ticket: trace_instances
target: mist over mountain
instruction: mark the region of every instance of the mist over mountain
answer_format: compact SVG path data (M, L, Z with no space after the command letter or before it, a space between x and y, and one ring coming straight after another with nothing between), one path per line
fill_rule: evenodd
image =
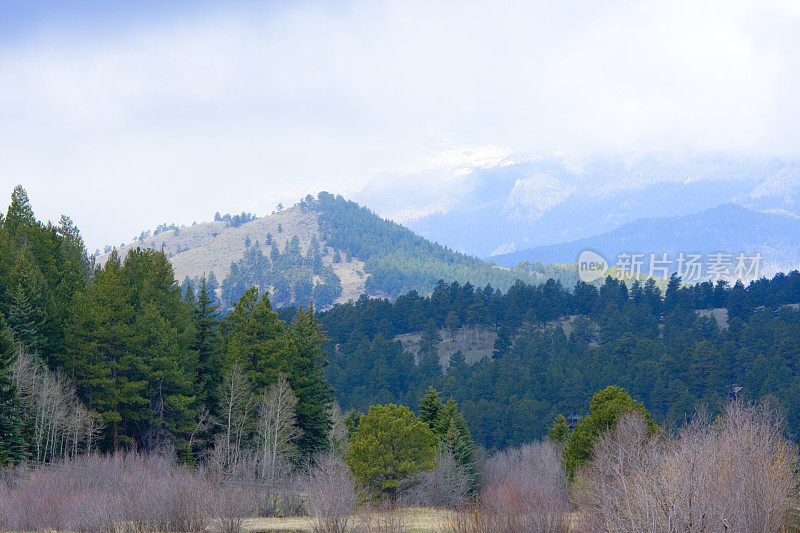
M795 161L680 155L657 153L626 157L573 158L561 155L538 159L517 161L507 158L492 165L470 171L439 183L433 196L424 197L414 179L395 179L368 186L354 197L385 215L393 217L422 236L457 250L483 257L498 256L534 247L564 243L609 232L627 223L644 218L688 215L728 203L734 203L757 211L784 212L790 215L800 215L800 165Z

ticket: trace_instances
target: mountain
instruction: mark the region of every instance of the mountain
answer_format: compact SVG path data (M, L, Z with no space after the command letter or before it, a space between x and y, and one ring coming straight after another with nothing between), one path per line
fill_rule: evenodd
M728 203L734 203L758 211L781 212L800 215L800 162L771 159L752 159L655 153L638 155L575 158L561 155L529 160L507 161L446 180L450 188L438 190L434 198L419 198L420 194L409 190L405 180L393 180L393 185L368 185L356 198L401 221L416 233L460 251L486 258L535 247L562 243L605 233L638 219L687 215ZM402 202L408 197L416 204L409 206Z
M796 247L800 237L800 218L791 214L758 212L732 203L728 203L714 208L683 216L646 218L627 223L612 231L560 244L535 247L493 257L497 264L506 266L515 265L522 261L563 262L575 262L582 251L588 249L597 251L613 265L620 253L662 254L667 253L669 258L675 258L680 253L695 253L705 255L720 252L732 254L742 253L749 254L761 252L766 272L788 271L797 268L800 263L800 250Z
M204 275L222 281L215 286L218 296L226 307L232 305L246 289L254 285L270 292L271 299L277 307L312 302L320 308L358 298L361 294L390 299L412 290L429 295L438 280L468 282L481 287L489 284L504 291L518 279L535 283L554 277L571 286L577 278L574 269L564 266L537 266L514 270L500 267L477 258L456 252L418 236L408 229L342 197L323 192L316 198L309 196L297 205L265 217L251 220L246 216L223 219L183 227L163 226L156 235L143 234L139 239L117 250L122 256L135 247L163 249L172 263L177 280L193 285ZM109 258L106 253L98 259L101 264Z

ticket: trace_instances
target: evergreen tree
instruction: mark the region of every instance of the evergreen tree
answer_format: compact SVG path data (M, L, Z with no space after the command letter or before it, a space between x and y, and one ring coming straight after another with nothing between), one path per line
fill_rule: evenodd
M16 347L13 335L1 312L0 315L0 467L22 460L25 456L27 447L24 439L22 421L20 417L21 408L15 385L11 373L11 368L14 363L16 355Z
M388 498L393 506L404 489L408 488L420 471L434 468L437 438L424 421L418 419L407 407L389 404L372 406L366 415L362 415L358 426L352 434L346 458L360 486L371 496L376 499Z
M12 192L11 201L4 222L4 227L13 235L18 235L26 228L33 227L36 223L35 217L27 194L21 185L17 185Z
M219 402L218 393L222 379L222 364L219 353L218 330L218 305L213 304L213 298L205 278L201 277L196 305L194 309L193 318L196 334L195 342L193 347L197 355L197 370L196 374L197 392L199 404L205 407L212 416L218 416Z
M288 375L288 381L298 400L296 409L298 426L303 430L298 440L298 448L303 457L307 458L326 446L331 424L329 410L332 400L331 396L332 390L324 378L323 369L327 362L322 346L326 340L314 315L314 308L311 304L307 311L300 307L291 325L290 332L292 343L292 355L281 370Z
M552 442L562 443L566 442L569 436L569 427L566 418L560 413L555 419L553 424L548 433L548 437Z
M594 394L590 404L590 413L578 421L568 439L563 454L564 464L571 477L577 469L590 460L594 444L601 433L611 430L622 415L631 412L637 412L642 414L651 432L657 431L658 427L651 419L649 413L644 405L631 398L623 388L616 386L610 386L605 389Z
M36 316L36 311L29 301L28 294L19 282L12 286L10 297L10 301L8 321L16 336L21 343L25 345L27 349L34 353L39 353L42 346L42 339L39 331L43 323Z
M195 336L189 308L183 301L170 264L162 252L148 250L131 250L122 266L115 252L86 288L74 298L67 338L69 350L64 366L74 377L80 396L108 422L100 443L102 450L117 450L122 446L136 446L151 449L168 442L187 454L186 441L193 428L195 413L193 382L197 364L190 346Z
M442 342L442 338L439 332L435 319L429 319L425 326L424 330L423 330L420 342L420 352L423 354L431 354L436 353L438 345Z
M473 490L477 488L478 471L474 455L475 451L475 445L464 416L458 409L456 402L451 398L444 405L437 416L434 431L439 438L440 445L452 453L456 463L465 473L469 479Z
M427 390L424 396L420 399L419 406L419 415L420 419L427 423L430 428L434 431L439 414L443 408L443 404L440 398L438 391L431 385Z
M256 389L261 390L276 382L282 366L291 348L285 325L272 309L268 294L264 293L260 299L258 287L252 287L246 290L234 307L233 311L226 317L225 324L226 366L240 364Z

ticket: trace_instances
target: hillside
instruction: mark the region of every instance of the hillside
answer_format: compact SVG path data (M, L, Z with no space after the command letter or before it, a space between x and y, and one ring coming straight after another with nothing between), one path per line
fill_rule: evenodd
M613 264L619 253L667 253L669 257L676 257L680 252L708 254L721 251L732 254L761 252L763 259L762 265L768 273L793 270L800 262L800 257L796 245L800 232L800 219L793 215L757 212L735 204L727 204L693 214L682 216L640 219L626 224L610 232L561 244L541 246L493 257L499 265L510 266L523 261L562 262L575 261L582 250L595 249Z
M313 302L320 308L358 298L361 294L390 299L412 289L428 295L438 280L469 282L479 286L489 285L506 290L518 279L535 283L554 277L571 286L575 280L574 270L566 266L536 266L517 270L502 268L474 257L458 253L422 238L400 225L379 217L369 210L343 198L322 192L315 198L310 196L293 207L237 226L222 220L167 230L120 247L117 252L123 256L133 247L163 249L172 263L177 281L194 283L204 275L219 280L214 289L225 306L230 306L248 287L256 285L269 291L276 307ZM108 259L108 253L98 258L101 265Z
M503 448L543 437L557 414L582 415L595 391L616 383L642 402L659 424L672 428L681 426L701 406L717 413L731 392L752 400L768 399L784 414L790 435L800 435L800 405L797 401L800 373L795 359L800 347L800 273L796 271L733 287L708 282L684 286L673 284L663 293L651 281L629 287L609 277L599 288L580 283L572 292L552 282L533 287L518 283L504 294L455 285L439 285L430 297L403 295L393 302L366 299L321 313L318 319L331 342L327 344L329 364L324 371L342 408L364 410L377 403L413 404L432 386L461 406L475 439L488 449Z

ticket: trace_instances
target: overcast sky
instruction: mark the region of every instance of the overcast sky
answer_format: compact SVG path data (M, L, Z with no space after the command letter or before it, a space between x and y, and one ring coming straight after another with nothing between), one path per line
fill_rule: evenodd
M439 183L473 167L562 150L571 154L664 150L792 157L800 156L800 1L511 2L224 2L131 2L127 3L0 1L0 192L6 197L17 182L26 186L38 217L56 220L62 212L74 217L90 249L123 241L163 221L184 224L210 219L215 211L269 213L278 202L289 203L321 189L352 196L369 180L406 175Z

